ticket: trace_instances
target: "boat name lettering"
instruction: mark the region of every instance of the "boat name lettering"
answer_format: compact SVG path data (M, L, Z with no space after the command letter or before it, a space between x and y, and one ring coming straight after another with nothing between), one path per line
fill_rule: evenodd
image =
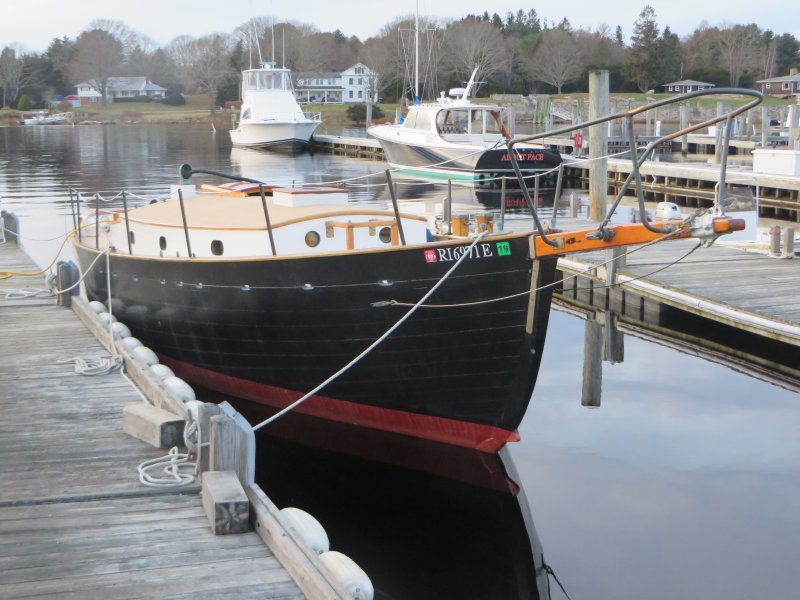
M447 262L453 262L459 259L466 254L468 259L478 259L496 256L490 243L485 243L474 246L461 246L453 248L440 248L435 250L429 249L424 252L425 261L428 263Z
M543 152L535 153L537 152L517 152L516 155L518 161L543 161L545 157ZM508 153L506 153L501 156L501 161L509 161L510 159Z

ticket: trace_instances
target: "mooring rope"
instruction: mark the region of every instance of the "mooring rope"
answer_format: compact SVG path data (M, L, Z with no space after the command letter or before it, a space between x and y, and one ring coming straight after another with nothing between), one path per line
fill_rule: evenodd
M470 250L489 232L484 231L477 235L472 243L453 265L410 310L406 313L394 324L355 358L309 392L280 411L253 427L253 432L270 423L271 423L292 410L335 380L359 362L388 337L409 318L413 315L416 311L450 276L470 254Z

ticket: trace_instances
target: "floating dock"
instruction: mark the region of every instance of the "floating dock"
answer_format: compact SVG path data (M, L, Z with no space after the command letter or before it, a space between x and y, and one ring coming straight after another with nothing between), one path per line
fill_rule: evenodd
M270 598L341 597L336 595L307 595L256 531L233 535L214 535L202 506L199 483L180 488L149 488L139 482L137 468L141 462L162 456L166 453L123 433L123 406L144 402L137 389L118 372L94 377L75 374L70 358L107 355L107 351L71 310L57 305L53 297L21 297L7 294L10 288L47 288L43 277L0 280L5 298L0 300L0 410L0 479L0 598L129 598L138 597L205 598ZM21 250L12 243L0 244L0 263L4 270L30 272L38 270ZM306 578L313 581L314 574L307 571Z
M697 340L727 352L733 341L729 334L747 341L733 353L742 359L800 380L800 264L796 258L778 258L729 246L719 242L708 248L696 248L697 240L686 239L629 248L624 257L613 264L611 252L595 252L560 258L558 264L564 283L557 296L569 305L618 315L631 323L652 325L657 333L676 310L702 321L693 322ZM764 358L770 353L780 355L780 363ZM710 323L723 326L722 330L711 331Z

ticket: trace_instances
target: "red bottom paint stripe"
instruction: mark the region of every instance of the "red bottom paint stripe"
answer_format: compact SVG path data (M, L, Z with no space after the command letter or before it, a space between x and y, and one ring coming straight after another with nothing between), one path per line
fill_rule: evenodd
M518 433L496 427L366 405L315 395L306 400L294 410L299 413L350 424L474 449L490 453L496 452L507 443L520 440ZM171 368L178 377L218 392L280 409L284 408L301 397L301 393L222 374L165 357L159 356L163 363Z

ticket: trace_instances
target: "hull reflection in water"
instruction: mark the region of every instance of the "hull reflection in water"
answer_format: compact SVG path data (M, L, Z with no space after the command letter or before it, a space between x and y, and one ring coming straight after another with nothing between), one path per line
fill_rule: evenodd
M375 599L545 599L550 598L541 545L536 533L525 495L516 482L518 478L508 451L492 454L339 424L324 423L312 417L290 414L259 432L256 480L279 507L296 506L314 515L327 530L332 549L346 553L366 572L375 586ZM264 416L262 406L238 403L247 417Z

